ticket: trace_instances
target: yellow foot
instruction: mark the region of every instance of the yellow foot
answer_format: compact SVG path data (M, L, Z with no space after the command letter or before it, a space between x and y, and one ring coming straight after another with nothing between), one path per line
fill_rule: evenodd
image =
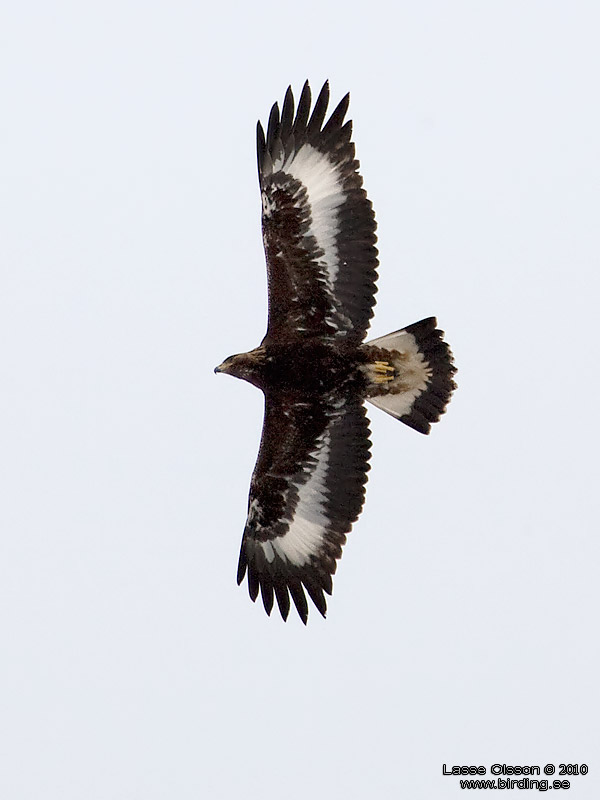
M376 372L381 373L395 373L395 368L388 362L380 361L376 361L372 363Z
M376 361L372 363L375 374L373 377L373 381L378 384L390 382L394 379L396 372L395 367L388 363L390 362Z

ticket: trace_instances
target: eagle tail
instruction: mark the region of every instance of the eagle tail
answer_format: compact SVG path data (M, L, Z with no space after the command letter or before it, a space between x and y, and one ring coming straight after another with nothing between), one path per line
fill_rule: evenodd
M444 412L456 385L453 379L456 370L449 345L443 339L444 331L438 330L435 317L429 317L400 330L366 343L370 360L366 369L370 379L371 391L366 394L370 402L417 431L428 434L432 423L437 421Z

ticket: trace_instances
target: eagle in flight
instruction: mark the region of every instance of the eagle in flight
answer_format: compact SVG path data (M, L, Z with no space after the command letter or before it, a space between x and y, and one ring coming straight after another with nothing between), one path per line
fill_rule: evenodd
M296 109L291 87L287 90L281 111L276 103L271 110L266 135L259 121L257 128L258 169L262 203L262 228L268 279L268 330L259 347L228 358L214 370L246 380L264 391L265 411L260 449L250 485L248 511L237 572L238 585L247 574L250 598L255 601L259 592L268 615L276 599L283 620L287 619L291 598L304 624L308 617L307 593L322 616L326 614L325 594L332 594L332 578L347 535L363 508L370 453L369 427L364 405L366 400L424 435L445 410L455 386L452 354L434 318L428 318L382 337L363 343L374 310L378 261L375 214L363 188L351 136L353 123L344 121L350 100L347 93L325 123L330 89L326 81L311 111L311 91L306 81Z

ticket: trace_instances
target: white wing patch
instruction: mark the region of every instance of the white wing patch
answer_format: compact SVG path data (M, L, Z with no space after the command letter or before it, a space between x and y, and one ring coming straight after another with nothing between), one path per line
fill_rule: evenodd
M338 208L346 201L346 195L343 190L339 166L332 163L327 156L309 144L304 144L298 151L291 154L284 160L282 156L273 163L273 172L282 171L301 183L306 188L311 218L309 232L315 239L319 248L324 253L319 262L325 267L331 289L339 272L339 259L336 238L339 233Z
M299 488L297 504L285 535L260 543L267 561L271 563L276 555L296 566L302 566L308 562L312 556L317 556L323 543L329 522L325 512L325 487L330 455L330 431L326 431L318 441L311 455L316 461L311 474L307 481Z

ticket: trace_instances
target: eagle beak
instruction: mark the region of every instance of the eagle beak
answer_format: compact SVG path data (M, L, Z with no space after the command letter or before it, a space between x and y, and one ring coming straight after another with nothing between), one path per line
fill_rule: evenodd
M214 373L217 374L223 371L222 370L221 367L223 366L221 365L218 366L214 368Z

